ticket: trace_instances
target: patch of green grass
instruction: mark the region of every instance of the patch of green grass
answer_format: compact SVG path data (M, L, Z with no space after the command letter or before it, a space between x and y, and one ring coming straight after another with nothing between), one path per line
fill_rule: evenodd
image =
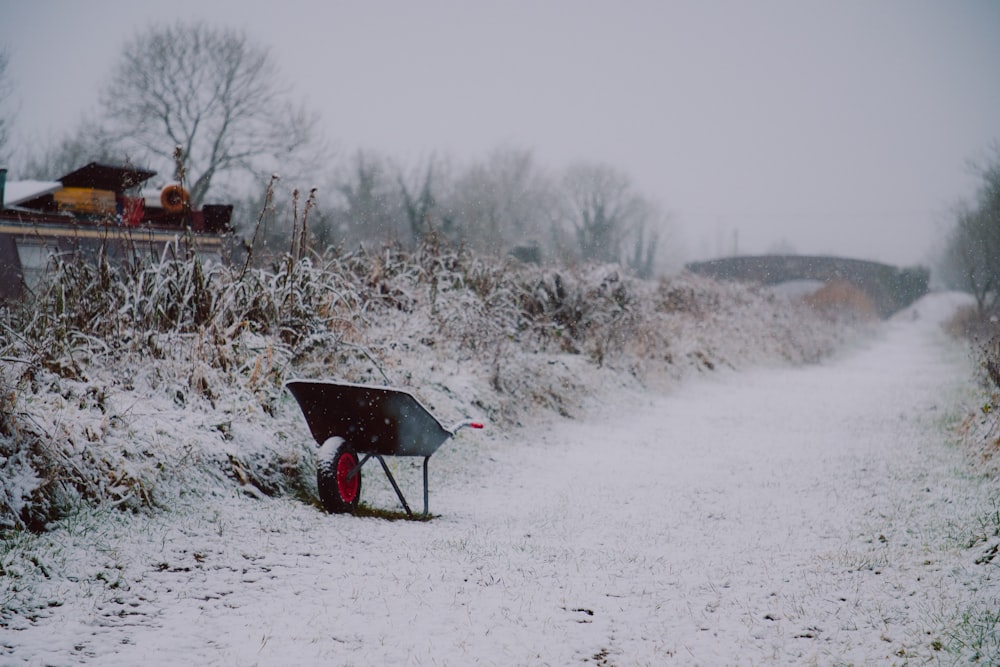
M849 552L844 554L844 562L849 571L870 571L879 572L889 565L889 557L885 550L876 550L874 548L865 552Z
M20 590L18 582L21 570L18 561L22 560L23 553L30 538L30 534L22 530L13 530L0 534L0 617L4 616L8 607L16 598Z
M985 533L995 536L1000 536L1000 499L992 499L992 509L981 521Z
M411 517L404 510L398 509L391 510L370 506L362 503L354 513L354 516L365 518L376 518L391 521L399 521L428 522L437 516L432 513L425 515L416 511Z
M978 524L977 528L969 539L966 546L972 548L981 543L986 543L991 542L992 538L1000 536L1000 500L996 499L991 499L992 509L982 516L978 518Z
M1000 665L1000 610L981 602L964 610L956 619L955 627L948 632L943 646L949 653L957 655L970 662L988 665Z

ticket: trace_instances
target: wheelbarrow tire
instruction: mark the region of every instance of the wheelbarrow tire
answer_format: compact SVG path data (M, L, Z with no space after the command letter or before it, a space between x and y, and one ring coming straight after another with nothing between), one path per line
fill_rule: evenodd
M345 443L338 448L332 460L322 461L317 465L317 486L319 495L325 509L331 513L353 513L357 508L360 500L362 479L361 470L357 470L353 477L349 474L355 469L358 463L358 456Z

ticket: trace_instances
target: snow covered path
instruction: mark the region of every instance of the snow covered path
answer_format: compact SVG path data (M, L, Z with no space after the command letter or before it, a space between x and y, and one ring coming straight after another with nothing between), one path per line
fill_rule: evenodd
M974 564L981 551L965 548L998 497L996 484L977 476L944 431L950 410L968 381L967 361L928 318L892 322L876 340L816 367L725 373L685 383L666 396L631 396L584 421L551 423L504 441L464 433L431 460L431 509L441 516L425 523L326 515L300 502L219 498L202 511L71 524L52 537L74 582L59 575L38 584L40 595L61 603L0 629L0 664L404 665L918 664L955 659L943 651L960 616L970 610L998 608L998 564Z

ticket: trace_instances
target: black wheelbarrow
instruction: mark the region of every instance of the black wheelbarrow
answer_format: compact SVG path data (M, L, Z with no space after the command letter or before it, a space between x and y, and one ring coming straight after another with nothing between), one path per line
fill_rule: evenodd
M441 445L464 427L483 428L482 423L462 420L447 430L410 392L394 388L327 381L294 380L284 385L296 399L319 449L317 457L317 485L320 498L327 511L334 513L354 512L358 507L361 491L361 470L371 458L378 460L408 516L413 516L411 509L385 461L384 456L423 456L424 515L428 516L428 461Z

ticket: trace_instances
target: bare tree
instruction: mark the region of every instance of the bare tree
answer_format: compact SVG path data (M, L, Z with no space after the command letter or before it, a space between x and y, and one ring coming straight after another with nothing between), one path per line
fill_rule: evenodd
M373 153L359 150L350 161L345 174L339 178L335 190L343 197L343 205L333 218L338 221L341 235L347 240L353 243L374 239L382 241L399 238L400 203L385 160Z
M1000 221L981 208L974 208L963 204L958 207L956 214L956 224L949 237L945 252L945 275L949 285L972 294L976 301L979 313L983 314L995 307L1000 297Z
M955 208L955 224L946 243L942 269L943 278L948 285L971 293L976 300L980 315L995 310L1000 304L1000 142L992 146L993 157L984 164L974 166L983 178L974 204L962 203Z
M638 205L633 218L630 239L632 245L630 254L625 261L630 270L639 277L644 279L652 277L656 263L658 246L661 238L661 231L658 224L661 216L652 205L642 199Z
M456 219L458 232L462 239L480 250L506 252L516 247L539 244L546 238L555 217L555 189L549 177L536 165L532 151L510 148L501 148L494 151L486 160L472 165L456 181L447 205L451 215Z
M454 236L456 220L453 213L441 205L440 201L448 197L441 197L447 186L447 164L433 157L427 160L426 165L414 168L409 174L402 168L398 169L397 178L403 211L408 222L412 239L418 241L432 233L441 234L447 237Z
M110 137L102 133L94 121L85 118L78 126L76 130L53 142L46 144L36 144L24 159L21 170L21 176L28 179L53 180L71 172L91 162L122 163L124 155L113 145Z
M583 261L618 262L624 261L627 241L631 238L638 246L629 250L633 261L651 267L658 237L651 225L651 206L634 191L628 176L607 165L578 164L568 168L563 179L565 210L564 216L573 231L579 256Z
M176 146L183 152L193 205L201 203L218 179L244 174L263 182L279 165L286 171L290 163L307 160L315 144L317 117L289 101L289 88L282 83L275 63L268 50L252 43L244 33L195 23L178 22L168 26L154 26L127 43L107 88L103 91L101 102L108 134L122 138L123 153L147 159L171 173Z
M4 163L11 158L8 152L11 133L11 127L14 121L15 111L12 105L13 95L13 87L7 72L9 61L9 54L5 49L0 51L0 163Z

